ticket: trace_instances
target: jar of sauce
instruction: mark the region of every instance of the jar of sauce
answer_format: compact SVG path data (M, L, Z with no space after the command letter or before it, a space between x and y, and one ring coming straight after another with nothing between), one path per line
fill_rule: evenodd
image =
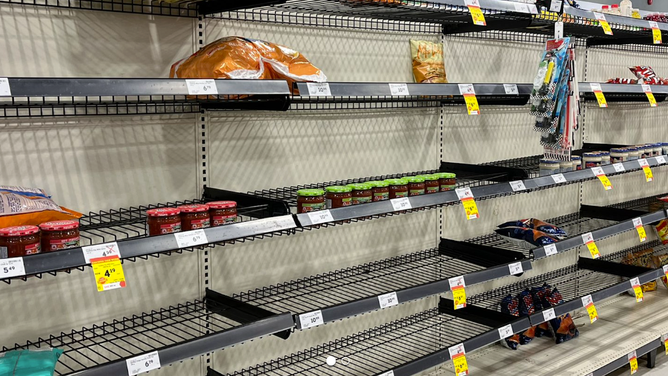
M444 173L440 173L434 174L439 177L439 181L441 192L452 191L456 189L457 180L456 178L456 174L452 173L442 172Z
M156 209L147 210L147 220L149 236L154 236L179 232L181 231L182 227L180 214L181 210L177 208L158 208Z
M425 184L426 188L425 193L427 194L431 194L440 192L440 189L439 176L435 175L422 175L418 176L421 177L425 179Z
M632 146L627 148L628 152L628 161L637 160L640 158L640 151L636 146Z
M36 226L28 225L26 226L16 226L0 229L0 258L6 258L21 257L41 253L40 229Z
M356 205L368 203L372 202L373 198L373 188L370 184L366 183L358 183L354 184L350 184L346 186L352 189L352 205Z
M403 178L408 182L409 197L415 196L424 195L426 190L425 178L418 176L414 176L408 177Z
M324 210L326 206L325 201L325 194L324 190L320 189L302 189L297 192L298 197L297 202L297 213L299 214L311 212L316 211Z
M219 201L215 202L211 202L207 203L209 210L211 227L215 227L235 223L237 219L237 203L234 201Z
M559 173L561 167L560 162L555 160L541 159L539 163L539 176L547 176Z
M610 150L610 154L611 162L613 163L617 163L626 162L628 159L628 152L629 151L624 148L613 148Z
M210 227L210 223L209 206L205 204L194 204L190 205L184 205L177 208L180 209L181 225L182 231L187 231L208 228Z
M653 156L655 157L663 155L662 152L662 143L654 143L652 145L654 149Z
M579 156L573 156L572 155L571 160L573 164L573 170L575 171L582 170L582 158Z
M375 202L389 200L390 190L390 184L385 181L372 181L366 183L372 186L372 191L373 197L372 201Z
M585 168L601 167L601 156L597 153L584 153L582 158L585 166Z
M41 246L42 252L52 252L79 247L80 243L79 222L71 220L62 220L43 223L39 226L41 233Z
M408 197L408 184L407 180L403 179L388 179L384 181L389 184L389 198L391 199Z
M352 188L345 186L333 186L329 187L326 187L325 191L326 191L325 197L326 201L326 205L328 209L347 207L352 205Z

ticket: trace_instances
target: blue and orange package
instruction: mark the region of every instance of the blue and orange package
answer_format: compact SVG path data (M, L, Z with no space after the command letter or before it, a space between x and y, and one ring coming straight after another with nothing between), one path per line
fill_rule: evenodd
M519 303L518 299L510 295L509 295L501 301L501 312L510 315L519 317ZM513 350L517 350L521 340L521 336L518 334L514 334L514 335L503 340L507 347Z
M533 302L533 298L530 290L526 289L518 295L519 305L519 313L520 317L526 317L532 315L535 311L535 307ZM520 337L520 344L524 345L530 342L536 335L537 326L533 326L526 330Z
M551 320L550 323L555 333L555 339L557 344L565 342L577 337L579 333L569 313ZM546 293L542 303L545 308L554 307L564 302L563 298L556 287Z
M539 311L550 307L543 307L542 301L545 297L550 286L545 284L540 287L532 287L531 292L533 302L535 311ZM546 336L551 337L552 335L548 322L543 322L536 327L535 337L539 337Z
M496 233L502 236L509 237L514 239L523 240L533 245L538 247L547 245L552 244L558 242L558 239L540 231L527 228L523 227L505 227L494 230Z
M520 220L507 222L497 226L498 228L515 227L520 227L527 228L540 231L550 236L555 238L562 239L566 237L567 235L566 231L556 226L541 220L534 218L530 218L528 219L522 219Z

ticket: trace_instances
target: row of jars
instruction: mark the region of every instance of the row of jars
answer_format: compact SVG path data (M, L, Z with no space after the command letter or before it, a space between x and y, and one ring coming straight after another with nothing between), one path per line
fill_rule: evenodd
M154 236L174 233L182 231L187 231L220 226L235 223L237 219L237 203L233 201L220 201L204 204L196 204L184 205L174 208L162 208L152 209L147 211L147 220L149 236Z
M38 226L31 225L15 226L0 229L0 258L22 257L47 252L52 252L79 247L80 243L79 222L71 220L62 220L43 223Z
M298 213L302 213L350 206L399 198L416 196L454 190L457 184L456 175L452 173L436 173L436 174L412 176L402 178L351 184L344 186L331 186L324 189L303 189L298 191L297 209Z

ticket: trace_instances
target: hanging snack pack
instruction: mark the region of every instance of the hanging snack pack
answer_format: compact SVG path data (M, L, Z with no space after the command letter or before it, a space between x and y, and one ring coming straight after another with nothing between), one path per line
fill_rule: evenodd
M43 190L39 189L27 188L11 186L11 187L2 186L0 189L0 228L15 226L30 225L39 225L46 222L62 220L71 220L81 218L82 214L70 210L59 206L47 196Z
M656 268L655 263L653 259L653 249L647 249L627 254L622 260L622 264L638 266L649 268ZM644 292L657 291L657 281L651 281L642 285L642 291ZM631 295L635 295L634 293Z
M577 337L579 333L569 313L550 320L550 324L555 334L555 340L557 344L565 342ZM557 306L558 305L564 303L563 297L559 292L556 287L552 289L545 287L545 295L542 304L544 309Z
M655 225L656 230L659 238L662 242L664 245L668 244L668 220L664 219Z
M544 309L550 307L544 307L542 301L545 297L547 293L547 289L549 286L545 283L542 287L532 287L530 290L535 311L540 311ZM536 327L535 336L538 337L546 336L551 337L552 335L548 322L543 322Z
M417 83L448 83L444 65L443 44L424 41L410 40L414 80Z
M495 232L500 235L506 237L519 240L523 240L537 247L552 244L558 242L558 239L540 231L528 228L522 227L503 227L505 228L496 229Z
M523 219L515 221L510 221L497 226L497 227L501 228L510 227L521 227L540 231L551 236L559 239L563 239L567 236L566 232L562 229L556 226L535 218L531 218L527 219Z
M519 311L520 317L526 317L531 315L535 313L535 306L533 302L533 298L530 290L526 289L518 295L519 305ZM537 327L533 326L524 332L520 337L520 344L527 344L526 339L530 340L536 337L536 333Z
M519 302L517 298L516 298L509 295L501 301L501 312L510 315L519 317ZM517 350L521 340L520 334L514 334L513 336L506 338L502 341L507 347L513 350ZM530 339L527 340L530 341Z
M656 256L652 256L653 262L655 266L655 267L659 268L668 265L668 255L660 255ZM665 275L661 277L661 281L663 282L664 286L668 288L668 280L667 280Z

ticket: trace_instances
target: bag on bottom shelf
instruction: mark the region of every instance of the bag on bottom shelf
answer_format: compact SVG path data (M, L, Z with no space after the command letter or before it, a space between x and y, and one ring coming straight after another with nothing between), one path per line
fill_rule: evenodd
M653 249L647 249L636 252L633 252L626 255L622 260L622 264L638 266L650 268L659 267L654 265L653 258L652 256L654 251ZM641 285L643 292L656 291L657 289L657 281L651 281L647 283ZM630 295L635 296L634 290L630 290L629 293Z
M10 187L13 189L0 189L0 228L13 226L32 225L39 225L45 222L60 220L74 220L82 217L82 214L59 206L42 191L29 188L15 187Z
M511 295L509 295L501 301L501 312L510 315L519 317L519 300ZM506 338L501 342L509 348L516 351L520 343L525 344L531 341L531 339L523 338L521 334L514 334L513 336Z
M547 288L547 283L543 286L539 287L532 287L531 290L532 300L534 304L534 310L539 311L550 307L544 307L542 301L545 297L547 293L546 286ZM553 337L548 322L543 322L536 327L536 331L535 336L540 337L544 336Z
M660 268L658 267L663 267L664 265L668 265L668 255L659 255L657 256L652 256L655 267ZM661 277L661 281L663 282L664 286L668 288L668 280L667 280L665 275Z
M574 323L570 314L566 314L549 321L555 334L555 340L557 344L565 342L577 337L579 333ZM549 285L545 285L545 296L542 302L544 309L557 306L558 305L564 303L563 297L559 292L556 287L552 289Z
M532 315L535 311L535 307L531 293L529 289L526 289L518 295L519 305L519 313L521 317L526 317ZM523 335L524 337L532 339L536 337L537 327L533 326L524 332ZM520 344L526 344L525 342Z

